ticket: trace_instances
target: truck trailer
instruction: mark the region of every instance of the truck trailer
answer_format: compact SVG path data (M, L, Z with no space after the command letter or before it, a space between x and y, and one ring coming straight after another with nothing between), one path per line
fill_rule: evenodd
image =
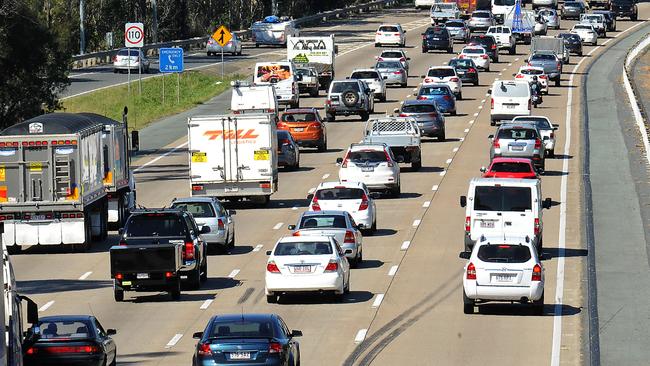
M294 37L289 35L287 46L287 60L292 62L298 67L311 67L315 68L318 74L320 89L324 90L328 90L331 82L335 77L335 59L337 51L334 35L324 36L325 37L308 36Z

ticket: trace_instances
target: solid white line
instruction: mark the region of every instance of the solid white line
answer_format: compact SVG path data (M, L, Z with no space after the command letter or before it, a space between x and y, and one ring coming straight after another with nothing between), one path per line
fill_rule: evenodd
M372 308L378 308L381 304L384 297L384 294L377 294L374 301L372 305Z
M476 120L471 120L470 119L469 124L473 124L475 121Z
M263 248L263 244L260 244L256 246L253 250L253 252L257 252L261 250Z
M360 329L357 333L354 340L355 343L361 343L365 339L368 329Z
M233 270L232 270L230 274L229 273L228 278L234 278L239 274L240 270L239 269L235 269Z
M52 306L55 302L53 299L45 304L40 308L38 310L39 312L43 312L45 311Z
M438 174L441 176L445 176L446 175L446 171L443 171Z
M450 164L452 162L452 158L450 158L446 160L446 164Z
M430 205L431 201L427 201L423 202L422 206L423 208L427 208L431 206Z
M93 272L91 271L89 271L83 274L83 275L79 277L79 280L84 280L90 276Z
M421 221L422 220L417 219L413 221L412 226L414 227L418 227L420 225Z
M500 79L499 78L495 78L495 81L499 81Z
M397 265L393 265L390 269L388 273L388 276L394 276L397 271L399 266Z
M438 185L434 185L432 188L432 191L437 191L439 186Z
M633 111L633 115L640 133L644 147L646 160L646 164L650 164L650 143L648 135L640 109L638 102L634 93L629 79L625 69L623 71L623 77L624 85L630 105ZM632 52L627 55L631 58L625 60L625 66L626 68L638 52L635 50L643 49L647 47L650 41L650 37L636 46Z
M170 341L166 344L165 348L170 348L177 344L180 339L182 338L183 334L175 334Z
M173 149L166 153L142 165L133 171L137 172L146 167L157 162L158 161L166 157L175 152L179 149L182 148L188 144L187 140L186 142L183 143L173 148Z
M206 299L200 307L200 310L206 310L211 304L214 300L212 299L208 299L207 301Z
M325 174L322 176L322 180L323 180L327 179L330 175L331 174Z
M297 206L293 206L292 209L292 210L296 210L299 208Z
M409 241L404 241L401 246L400 249L400 250L404 251L408 249L410 245L411 242Z
M274 230L278 230L282 227L284 223L282 222L280 222L276 224L273 228Z

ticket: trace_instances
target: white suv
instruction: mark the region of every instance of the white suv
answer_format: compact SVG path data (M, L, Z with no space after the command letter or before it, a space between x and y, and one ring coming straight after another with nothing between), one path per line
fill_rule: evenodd
M400 168L389 147L385 144L352 144L348 149L344 158L338 158L336 162L340 165L339 174L339 179L343 182L360 182L365 184L370 190L377 191L387 191L394 197L399 197L401 193Z
M422 76L424 77L423 84L444 84L448 85L458 100L462 99L462 80L458 75L455 68L451 66L434 66L429 68L426 76Z
M369 69L355 69L352 73L349 79L356 79L361 80L366 82L372 91L374 95L374 97L379 99L379 101L384 102L386 101L386 85L385 81L386 77L381 75L377 69L371 68Z
M488 93L491 93L491 125L493 126L502 120L511 120L517 116L530 116L532 105L530 87L528 81L513 81L495 81Z
M319 185L314 193L307 196L311 201L309 208L310 211L332 210L340 210L347 211L353 218L356 224L363 224L363 233L372 235L376 230L376 206L371 194L365 184L358 182L324 182Z
M406 43L406 30L404 30L400 24L382 24L376 32L375 39L375 47L379 47L386 44L394 45L398 45L400 47L405 47Z
M536 314L542 315L544 308L544 283L545 279L544 270L537 251L534 247L529 237L514 237L502 236L486 237L482 236L471 252L461 252L459 257L468 260L464 268L463 281L463 310L465 314L474 314L474 307L477 302L497 301L510 302L532 303Z

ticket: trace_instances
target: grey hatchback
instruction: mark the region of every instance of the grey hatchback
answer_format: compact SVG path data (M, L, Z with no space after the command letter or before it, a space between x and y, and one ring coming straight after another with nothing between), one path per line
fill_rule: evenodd
M375 67L379 72L385 80L386 85L393 84L398 84L402 87L407 87L408 74L406 69L405 69L400 61L378 61L375 66Z
M567 1L562 5L561 19L567 19L571 18L575 19L579 19L581 14L584 14L586 11L585 7L583 3L578 1Z
M429 99L425 100L405 100L401 108L393 110L395 113L399 113L399 117L412 117L416 119L419 128L422 136L435 137L440 141L445 141L445 117L438 107L436 101Z
M535 125L529 124L504 123L498 127L496 133L488 136L492 141L490 152L490 160L496 157L505 157L528 158L532 160L535 167L542 172L545 170L545 151L540 132Z

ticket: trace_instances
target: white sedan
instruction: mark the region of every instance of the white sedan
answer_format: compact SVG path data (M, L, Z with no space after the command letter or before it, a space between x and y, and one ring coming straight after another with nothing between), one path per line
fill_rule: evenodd
M484 47L480 46L467 46L462 49L458 57L458 58L463 59L471 59L479 69L490 71L490 58L487 52Z
M377 211L375 202L371 194L365 184L358 182L324 182L319 185L314 193L310 194L311 198L311 202L309 206L309 211L336 210L342 210L348 212L353 218L355 223L363 225L363 230L364 234L372 235L376 230Z
M542 84L541 92L548 95L548 77L545 73L542 67L527 66L523 66L519 69L518 73L514 74L515 79L528 81L529 83L533 81L533 76L537 76L537 80Z
M309 237L286 237L279 240L272 251L267 251L268 258L265 276L265 292L268 303L275 303L282 294L308 292L326 292L334 294L339 302L350 289L350 268L344 252L333 237L325 236L311 236Z
M527 237L508 237L500 236L488 237L482 236L476 243L471 252L460 252L460 258L469 260L464 268L463 281L463 309L465 314L473 314L476 303L492 301L532 303L536 314L543 314L544 298L544 270L533 242Z
M572 29L571 28L571 33L577 34L580 38L583 44L589 44L594 46L597 45L598 34L592 25L590 24L579 23L579 24L574 25Z

